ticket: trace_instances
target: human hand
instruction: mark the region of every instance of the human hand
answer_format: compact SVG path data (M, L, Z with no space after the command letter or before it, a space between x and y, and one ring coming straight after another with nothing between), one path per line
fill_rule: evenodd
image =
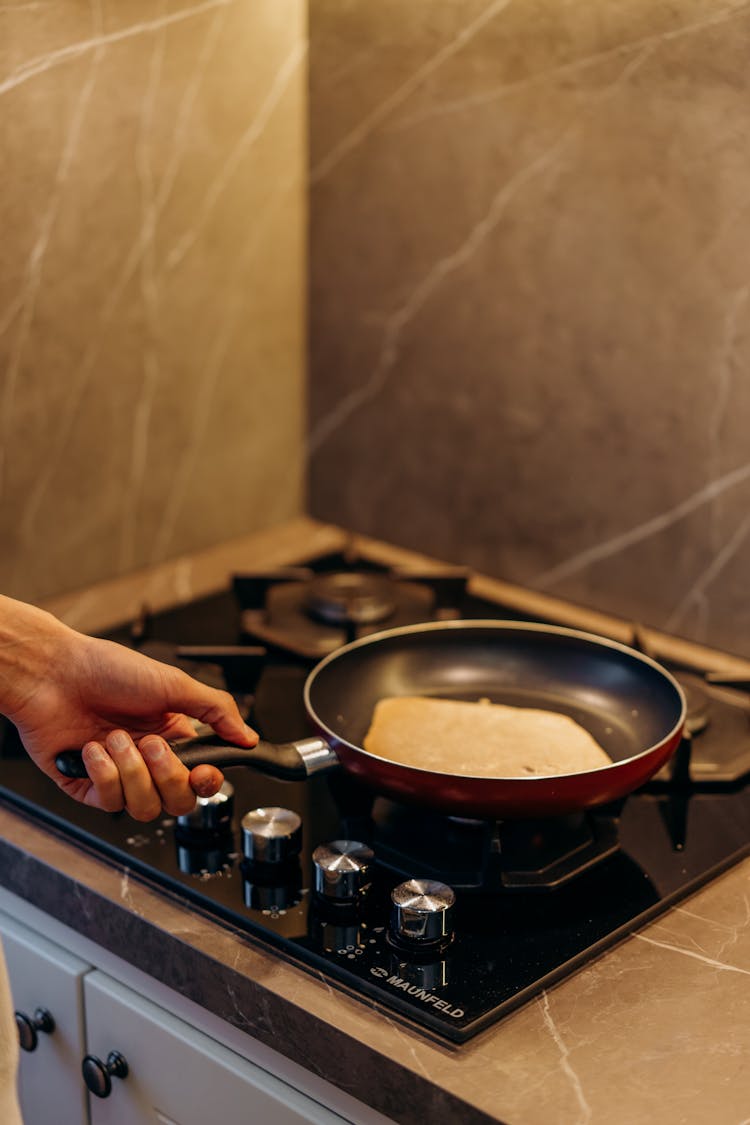
M218 791L224 777L214 766L201 765L188 772L165 741L189 737L195 733L188 715L210 725L220 737L240 746L253 747L259 738L243 721L230 694L205 686L182 671L117 644L79 634L37 608L0 597L0 710L15 724L25 748L40 769L74 800L111 812L126 809L135 820L151 820L164 813L177 816L194 808L196 794L207 797ZM54 765L59 751L82 747L88 779L66 779Z

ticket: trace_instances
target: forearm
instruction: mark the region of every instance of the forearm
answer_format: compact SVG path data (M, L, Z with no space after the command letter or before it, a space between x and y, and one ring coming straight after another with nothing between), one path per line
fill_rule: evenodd
M50 614L34 606L0 595L0 713L12 719L24 706L52 666L63 664L70 637L74 636L73 632Z

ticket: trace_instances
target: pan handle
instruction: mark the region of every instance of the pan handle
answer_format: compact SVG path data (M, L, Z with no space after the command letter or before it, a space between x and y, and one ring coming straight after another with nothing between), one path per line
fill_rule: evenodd
M338 758L327 742L318 737L277 744L261 740L254 748L245 749L223 742L214 734L169 743L171 748L189 770L204 763L221 768L243 764L282 780L296 781L305 779L314 773L329 769L338 764ZM80 750L67 750L57 755L55 761L58 770L67 778L84 778L88 777Z

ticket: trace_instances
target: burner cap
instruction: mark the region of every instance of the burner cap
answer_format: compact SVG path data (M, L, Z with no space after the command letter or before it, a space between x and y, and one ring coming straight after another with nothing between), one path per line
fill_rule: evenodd
M306 592L305 605L310 615L329 624L341 625L349 622L361 625L373 624L387 619L396 610L391 579L386 575L364 571L335 572L316 575L310 582Z

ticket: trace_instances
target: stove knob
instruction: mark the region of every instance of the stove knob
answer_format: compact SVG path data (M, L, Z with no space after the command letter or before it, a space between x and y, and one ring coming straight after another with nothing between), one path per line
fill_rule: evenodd
M211 797L198 797L192 811L177 818L178 827L183 833L210 834L228 834L231 829L234 801L234 786L225 780L219 791Z
M334 840L315 849L312 856L314 868L314 884L316 893L326 899L344 903L355 901L369 883L371 867L374 856L372 849L360 842L348 840Z
M298 855L301 849L302 837L302 825L301 818L291 810L278 807L264 807L252 810L243 817L241 822L243 842L243 853L246 859L255 863L282 863Z
M395 887L391 894L391 937L406 944L422 946L448 942L452 936L452 918L455 901L455 893L450 887L440 882L424 879L411 879Z

